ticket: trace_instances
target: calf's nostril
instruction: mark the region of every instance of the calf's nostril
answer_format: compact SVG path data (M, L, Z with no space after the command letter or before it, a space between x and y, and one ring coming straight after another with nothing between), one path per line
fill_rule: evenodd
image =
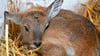
M41 42L34 42L34 46L35 44L37 48L38 47L41 45Z

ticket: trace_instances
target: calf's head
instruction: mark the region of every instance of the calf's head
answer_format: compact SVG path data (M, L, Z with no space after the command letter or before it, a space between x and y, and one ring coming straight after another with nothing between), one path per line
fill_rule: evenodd
M22 34L23 38L22 39L23 43L28 44L30 47L35 48L40 46L42 42L41 43L42 39L43 38L41 38L43 33L46 29L49 24L49 21L59 13L61 5L62 5L63 0L56 0L46 9L41 9L37 7L35 7L32 9L28 10L23 13L12 13L5 11L5 16L7 19L12 21L16 24L21 26Z

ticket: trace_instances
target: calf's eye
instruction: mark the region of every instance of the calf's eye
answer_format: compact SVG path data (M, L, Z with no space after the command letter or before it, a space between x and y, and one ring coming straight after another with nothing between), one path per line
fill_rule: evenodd
M25 29L28 33L29 31L29 30L27 26L24 26Z

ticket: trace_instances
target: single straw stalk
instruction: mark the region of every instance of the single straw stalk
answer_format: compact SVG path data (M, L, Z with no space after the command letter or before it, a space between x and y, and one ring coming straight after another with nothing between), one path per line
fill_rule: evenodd
M9 52L8 41L8 25L6 23L5 28L6 26L5 30L5 34L6 46L6 52L7 56L9 56Z

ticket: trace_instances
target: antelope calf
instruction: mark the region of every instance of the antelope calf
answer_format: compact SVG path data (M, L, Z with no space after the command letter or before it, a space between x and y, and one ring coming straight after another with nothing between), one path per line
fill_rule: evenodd
M74 13L74 12L68 10L60 9L63 2L63 0L55 0L48 8L40 7L34 7L22 13L10 13L6 11L5 12L6 18L21 26L22 34L23 32L22 37L22 39L23 43L27 45L32 48L42 47L41 48L38 52L39 52L41 56L99 56L99 40L96 28L94 26L89 20L82 16Z

